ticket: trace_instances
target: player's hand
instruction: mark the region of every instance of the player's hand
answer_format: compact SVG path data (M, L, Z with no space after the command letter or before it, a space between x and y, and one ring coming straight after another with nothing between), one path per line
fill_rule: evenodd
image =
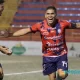
M7 55L11 55L12 53L12 51L8 50L10 49L4 46L0 46L0 51L5 54Z
M9 37L10 33L9 30L5 29L4 30L0 30L0 36L3 37Z

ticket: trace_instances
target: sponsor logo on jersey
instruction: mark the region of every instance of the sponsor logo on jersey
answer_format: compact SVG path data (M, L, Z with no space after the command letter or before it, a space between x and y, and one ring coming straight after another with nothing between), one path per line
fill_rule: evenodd
M63 38L63 36L61 35L57 36L50 37L44 36L44 39L49 40L47 39L58 40Z

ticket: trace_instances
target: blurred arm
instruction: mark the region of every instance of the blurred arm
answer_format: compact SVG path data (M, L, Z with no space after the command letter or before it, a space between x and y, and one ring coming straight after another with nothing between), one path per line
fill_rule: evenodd
M30 28L23 28L25 29L21 29L13 33L12 36L19 36L24 35L32 31L31 30Z

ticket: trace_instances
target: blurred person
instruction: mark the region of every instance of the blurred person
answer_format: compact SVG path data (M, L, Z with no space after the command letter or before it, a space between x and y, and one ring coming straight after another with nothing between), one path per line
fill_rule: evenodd
M7 47L0 45L0 51L5 54L10 55L12 54ZM4 0L0 0L0 15L1 17L2 11L4 10L4 6L3 3L4 5ZM0 64L0 80L3 80L3 69L1 63Z
M73 23L69 22L66 20L61 20L57 18L57 11L55 7L54 6L50 6L46 8L45 15L45 19L41 22L35 24L29 28L25 28L17 31L12 34L12 36L21 36L26 34L30 32L34 33L38 31L39 31L41 35L42 45L43 61L43 73L44 75L48 75L49 76L49 80L61 80L65 79L68 75L68 61L67 54L68 52L65 39L65 29L68 28L80 28L80 23ZM56 77L56 73L57 71L57 75Z

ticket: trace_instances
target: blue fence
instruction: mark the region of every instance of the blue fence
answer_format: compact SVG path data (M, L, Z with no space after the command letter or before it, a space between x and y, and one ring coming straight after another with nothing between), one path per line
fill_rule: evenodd
M80 10L80 8L57 8L57 10Z
M46 4L46 5L50 3L48 2L22 2L22 4L39 4L37 5L42 4Z
M58 2L59 5L65 5L63 6L68 5L77 5L75 6L79 5L80 7L80 2Z
M20 20L14 19L15 22L41 22L43 20Z

